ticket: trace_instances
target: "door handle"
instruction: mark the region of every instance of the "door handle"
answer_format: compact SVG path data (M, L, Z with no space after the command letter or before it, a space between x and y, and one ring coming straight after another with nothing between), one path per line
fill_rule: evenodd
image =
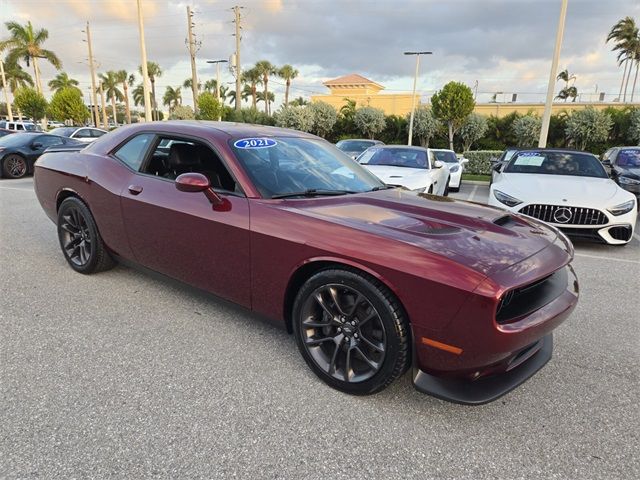
M141 193L143 191L143 187L138 185L130 185L128 188L129 192L133 195L137 195Z

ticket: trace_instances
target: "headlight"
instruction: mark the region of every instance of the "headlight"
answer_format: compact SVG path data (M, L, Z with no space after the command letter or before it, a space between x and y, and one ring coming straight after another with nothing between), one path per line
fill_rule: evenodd
M510 207L513 207L521 203L522 203L522 201L516 198L506 194L498 190L494 190L493 193L495 198L500 202Z
M634 199L612 207L607 209L612 215L617 216L627 213L634 209L635 205L635 201Z
M455 166L451 166L449 169L451 173L456 173L460 168L460 166L458 165L453 165Z
M633 179L628 177L620 176L619 179L619 183L625 185L640 185L640 180Z
M419 193L423 193L425 191L426 187L420 187L422 188L412 189L412 191Z

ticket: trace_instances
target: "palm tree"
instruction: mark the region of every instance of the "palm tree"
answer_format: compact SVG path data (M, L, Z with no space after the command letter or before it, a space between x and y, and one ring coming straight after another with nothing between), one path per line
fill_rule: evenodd
M132 96L134 101L134 105L136 106L140 106L144 105L144 88L142 84L138 84L132 91Z
M147 71L151 85L151 101L153 113L152 117L157 120L158 116L155 89L155 79L161 77L163 72L157 62L147 61ZM142 76L142 66L139 66L139 71Z
M265 102L265 104L271 103L275 101L275 97L273 92L267 92L267 96L268 102ZM258 92L257 95L257 100L258 102L262 101L264 102L265 97L265 93L263 92Z
M185 89L191 90L192 88L192 82L193 84L192 78L188 78L186 79L185 79L182 85ZM202 89L202 83L200 82L198 82L198 91L201 91ZM206 88L206 82L205 84L205 90Z
M242 101L246 101L249 97L252 94L248 85L245 85L245 86L241 93L241 99ZM227 98L231 99L232 100L234 104L234 108L235 108L236 100L236 94L235 90L228 90L226 94Z
M613 41L614 43L612 50L619 51L617 59L620 67L624 62L624 68L622 80L620 88L619 97L626 101L626 96L629 80L634 62L636 62L636 80L637 78L638 64L640 61L640 32L638 27L632 17L626 17L617 22L612 28L607 37L606 42ZM623 92L623 85L624 87L624 95Z
M169 108L171 112L177 106L181 104L181 91L180 87L176 87L175 90L172 86L167 86L163 98L163 104L170 107Z
M70 78L66 72L61 72L56 75L56 77L47 83L50 89L57 93L59 91L64 88L74 88L80 91L78 87L79 83L76 79Z
M565 99L565 103L568 98L573 98L574 103L578 94L576 86L569 86L569 81L575 81L576 77L575 75L570 75L568 69L566 69L557 74L556 80L561 80L565 82L565 86L559 93L555 98L558 99Z
M130 124L131 122L131 115L128 90L130 86L132 86L135 81L135 77L133 73L129 74L126 70L120 70L116 72L116 74L119 83L121 83L123 88L123 95L125 103L125 110L126 122Z
M249 69L242 72L242 80L250 84L251 93L252 101L252 107L256 109L257 101L257 85L262 83L262 74L256 67Z
M294 79L298 76L299 72L290 65L286 64L280 68L278 72L278 76L285 80L286 85L285 92L285 101L284 103L286 107L288 104L289 93L291 82Z
M99 74L103 89L106 96L107 100L111 100L113 120L117 126L116 105L116 100L121 101L125 98L121 90L119 89L120 79L117 71L109 71L103 74Z
M300 96L291 101L290 105L293 106L304 106L310 103L309 102L309 101Z
M21 25L17 22L13 21L5 22L5 24L11 35L9 39L0 42L0 51L9 50L6 60L7 64L18 63L18 60L24 60L28 67L32 62L36 84L36 88L39 93L43 93L42 85L38 63L38 59L43 58L53 65L58 70L62 67L62 63L53 51L45 49L42 46L49 36L48 30L44 29L34 30L33 26L30 21L25 25Z
M270 100L268 93L268 86L269 76L275 74L277 71L276 67L268 61L262 60L257 62L254 68L262 75L262 83L264 87L263 94L263 98L265 98L269 101L265 102L265 113L269 115Z
M211 93L216 95L217 89L217 83L216 79L210 79L205 82L204 87L204 91ZM221 84L219 88L220 90L220 101L223 106L226 100L228 91L229 91L229 87Z
M10 91L13 93L19 88L28 87L26 86L33 87L34 83L33 79L29 73L24 70L19 64L6 62L4 65L5 73L5 77Z

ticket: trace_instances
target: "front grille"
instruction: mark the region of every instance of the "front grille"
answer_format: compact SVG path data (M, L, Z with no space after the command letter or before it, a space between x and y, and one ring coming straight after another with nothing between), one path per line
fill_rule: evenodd
M562 225L604 225L608 222L607 217L604 213L596 209L577 207L572 207L553 205L532 204L524 207L519 212L546 222Z

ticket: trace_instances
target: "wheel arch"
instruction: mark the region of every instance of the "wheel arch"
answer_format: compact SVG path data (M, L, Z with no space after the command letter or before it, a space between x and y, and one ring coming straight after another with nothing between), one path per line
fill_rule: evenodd
M289 277L289 281L286 288L283 303L283 315L287 332L292 334L292 310L296 295L300 288L307 280L320 271L334 268L343 269L353 272L359 273L366 277L372 277L386 287L396 298L409 324L411 323L398 292L398 289L387 279L374 270L370 268L353 261L341 258L327 257L319 257L317 258L309 259L296 266Z
M63 188L56 194L56 214L59 210L60 206L64 200L71 197L75 197L82 201L87 207L91 211L85 199L76 191L72 189L68 188Z

